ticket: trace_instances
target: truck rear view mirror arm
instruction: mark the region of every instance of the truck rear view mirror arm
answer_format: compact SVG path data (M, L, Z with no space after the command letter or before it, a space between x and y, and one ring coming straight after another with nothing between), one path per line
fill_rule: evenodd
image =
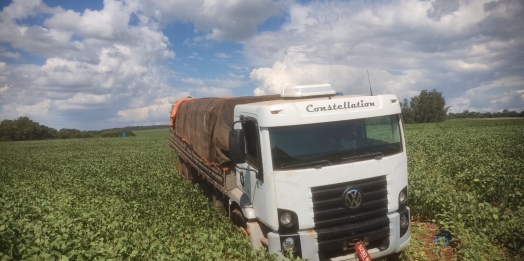
M232 129L234 130L230 130L229 141L229 147L230 157L234 164L240 164L245 163L245 137L244 130L242 129Z
M241 170L249 171L253 171L257 176L259 173L256 169L250 168L244 168L237 165L235 165L235 168Z

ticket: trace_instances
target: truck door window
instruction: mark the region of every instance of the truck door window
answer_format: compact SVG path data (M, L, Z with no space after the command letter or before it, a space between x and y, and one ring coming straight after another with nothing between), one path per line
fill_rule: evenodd
M246 161L252 166L258 169L258 134L257 136L258 130L257 125L252 121L248 121L243 123L243 127L245 135L246 141Z
M375 141L379 143L396 143L400 142L399 128L398 127L397 119L392 117L375 117L373 118L369 118L365 119L366 133L369 141Z

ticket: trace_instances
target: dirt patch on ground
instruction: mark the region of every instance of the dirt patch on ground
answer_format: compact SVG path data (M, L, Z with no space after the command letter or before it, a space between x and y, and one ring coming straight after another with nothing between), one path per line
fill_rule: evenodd
M453 259L454 253L453 249L450 245L445 246L441 243L435 243L433 242L436 236L440 230L436 224L425 222L412 222L412 225L421 228L416 235L416 239L422 242L422 251L424 251L426 257L430 260L442 260L449 261Z

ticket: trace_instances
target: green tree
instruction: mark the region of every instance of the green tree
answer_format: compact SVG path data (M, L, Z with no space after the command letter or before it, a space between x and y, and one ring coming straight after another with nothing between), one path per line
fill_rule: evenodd
M9 141L14 140L14 134L16 130L16 127L13 120L3 120L0 124L0 140L3 141Z
M418 123L422 123L437 122L444 121L446 118L447 111L450 107L445 107L445 101L443 96L441 92L437 92L435 88L432 91L422 90L420 94L411 98L410 105L410 110L412 114L414 122Z
M401 111L403 122L407 124L413 123L415 122L413 118L413 113L411 109L407 98L404 98L403 102L400 102L401 107Z
M82 138L82 133L80 130L76 129L73 129L63 128L59 130L58 134L58 138L62 139L75 138Z
M62 128L59 132L56 129L45 126L33 121L27 117L20 117L14 120L2 120L0 123L0 141L13 141L32 140L53 139L57 138L61 139L76 138L114 137L121 137L124 130L127 136L137 136L129 129L118 128L96 131L81 131L77 129ZM156 128L161 128L157 126Z
M27 117L20 117L14 120L3 120L0 124L0 141L10 141L33 140L39 140L44 139L55 138L57 133L55 129L45 126L33 121Z

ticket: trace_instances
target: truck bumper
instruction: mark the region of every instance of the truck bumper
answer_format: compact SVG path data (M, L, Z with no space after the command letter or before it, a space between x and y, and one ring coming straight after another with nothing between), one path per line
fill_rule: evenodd
M294 234L280 234L272 232L268 233L268 248L269 252L278 254L282 258L281 248L281 242L288 237L292 237L300 240L295 244L301 244L294 248L298 250L294 254L299 256L304 259L315 261L319 260L346 261L359 261L358 257L353 249L351 249L344 251L344 255L334 256L327 256L319 251L316 232L313 229L309 230L304 230ZM372 259L378 258L402 251L409 244L411 237L411 223L406 231L401 237L400 220L400 216L399 212L394 212L387 215L390 221L389 226L390 231L389 236L389 246L383 250L379 250L379 248L370 248L368 251Z

